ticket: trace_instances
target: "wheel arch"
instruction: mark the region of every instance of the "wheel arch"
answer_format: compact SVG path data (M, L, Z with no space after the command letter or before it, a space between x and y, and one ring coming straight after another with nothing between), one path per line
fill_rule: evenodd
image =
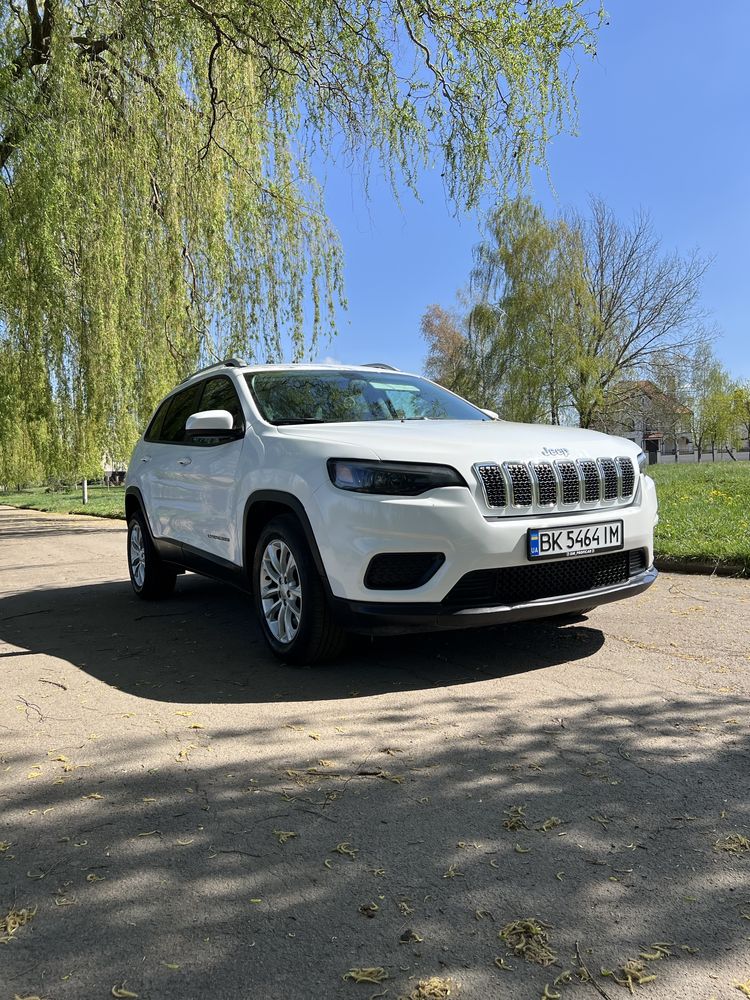
M138 510L145 516L145 511L142 496L139 489L134 486L128 486L125 492L125 509L126 521L134 513Z
M330 593L326 571L309 517L299 498L283 491L262 490L252 493L246 502L243 515L243 565L248 581L252 584L252 565L256 544L264 527L275 517L286 514L293 514L301 527L309 547L317 570L326 589Z
M126 524L132 514L138 511L141 513L152 543L158 549L157 541L154 535L146 508L140 489L136 486L127 486L125 494L125 508Z

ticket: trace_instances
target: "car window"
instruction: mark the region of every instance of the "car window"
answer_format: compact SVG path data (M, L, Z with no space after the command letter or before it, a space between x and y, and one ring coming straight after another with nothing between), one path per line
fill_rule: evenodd
M367 373L359 371L343 372L284 372L249 373L245 376L264 419L275 424L354 422L381 420L474 420L485 421L489 418L469 402L422 378L399 374Z
M198 410L198 405L204 382L198 382L177 393L171 397L170 404L162 425L159 440L167 442L185 442L185 425L187 418Z
M237 392L230 378L222 375L208 379L204 384L204 390L200 402L200 411L219 410L225 410L231 413L233 417L233 429L238 430L244 429L244 416Z
M144 437L146 441L159 441L164 420L172 399L167 399L161 403L156 412L148 427Z

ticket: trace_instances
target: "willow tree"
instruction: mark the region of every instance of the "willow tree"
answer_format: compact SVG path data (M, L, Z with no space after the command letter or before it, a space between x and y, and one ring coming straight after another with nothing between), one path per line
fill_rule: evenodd
M94 471L105 449L121 457L164 388L199 363L237 350L253 358L304 357L333 326L336 307L343 300L341 247L328 220L314 170L331 157L356 159L360 167L384 170L394 187L414 187L423 166L438 167L455 208L473 206L488 185L504 188L543 160L549 136L570 125L576 52L591 49L598 20L580 0L351 0L8 0L0 8L0 336L8 363L0 378L5 478L13 480L7 432L34 449L23 466L61 475Z

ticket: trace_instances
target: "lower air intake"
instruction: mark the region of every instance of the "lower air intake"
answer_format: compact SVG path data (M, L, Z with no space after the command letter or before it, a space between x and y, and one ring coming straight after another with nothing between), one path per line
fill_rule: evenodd
M444 553L382 553L372 557L365 576L365 588L376 590L402 590L413 589L423 585L434 575L445 560Z
M646 559L644 549L585 557L470 572L458 582L443 601L443 605L450 608L489 607L499 605L509 605L591 591L627 582L630 576L644 571Z

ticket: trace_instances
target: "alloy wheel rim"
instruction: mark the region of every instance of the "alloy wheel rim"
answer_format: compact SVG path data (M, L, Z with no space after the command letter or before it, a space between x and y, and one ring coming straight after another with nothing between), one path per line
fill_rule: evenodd
M266 546L261 562L259 583L261 604L266 625L275 640L283 644L290 644L298 633L301 621L302 605L302 592L298 568L292 552L283 540L276 538Z
M129 551L131 570L134 582L139 589L143 587L145 576L145 564L146 558L145 549L142 532L139 524L136 522L133 526L131 531Z

